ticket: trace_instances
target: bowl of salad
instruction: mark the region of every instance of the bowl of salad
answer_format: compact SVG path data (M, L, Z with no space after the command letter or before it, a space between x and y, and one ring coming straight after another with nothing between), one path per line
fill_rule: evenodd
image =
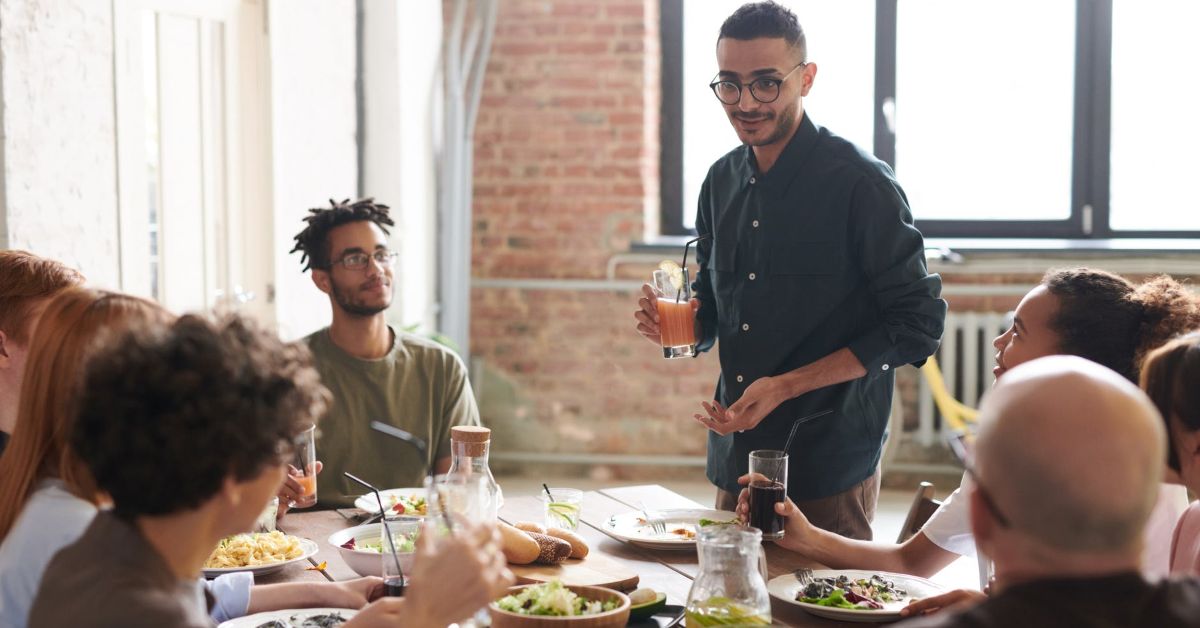
M383 528L380 522L348 528L337 532L328 537L328 543L337 549L343 561L354 571L361 576L382 576L382 552L384 548ZM400 554L401 567L406 573L411 569L419 520L389 520L388 525Z
M578 585L564 585L557 580L544 583L511 587L507 595L491 603L489 607L493 628L557 628L567 626L574 628L614 628L625 626L629 619L630 601L626 595L608 588Z

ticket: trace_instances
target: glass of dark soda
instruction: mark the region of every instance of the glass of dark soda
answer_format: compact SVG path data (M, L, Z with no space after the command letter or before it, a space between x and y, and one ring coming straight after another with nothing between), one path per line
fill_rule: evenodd
M786 452L775 450L754 450L749 455L749 470L751 477L749 488L749 525L760 530L764 540L776 540L784 537L785 517L776 512L775 505L784 502L786 496L788 457Z

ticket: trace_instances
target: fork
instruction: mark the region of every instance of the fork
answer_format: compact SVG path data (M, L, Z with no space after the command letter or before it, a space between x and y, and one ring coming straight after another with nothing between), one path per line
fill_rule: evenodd
M662 535L666 533L666 529L665 522L660 519L652 519L649 515L645 507L644 502L639 501L640 509L648 524L649 524L656 535Z
M813 569L804 567L803 568L799 568L794 571L794 575L801 586L806 586L814 581Z

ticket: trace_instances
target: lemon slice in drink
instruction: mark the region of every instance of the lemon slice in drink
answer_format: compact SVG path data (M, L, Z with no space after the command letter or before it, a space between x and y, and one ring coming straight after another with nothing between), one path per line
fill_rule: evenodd
M664 260L659 265L659 269L665 271L668 275L671 285L677 290L682 290L684 285L683 269L678 264L670 260Z

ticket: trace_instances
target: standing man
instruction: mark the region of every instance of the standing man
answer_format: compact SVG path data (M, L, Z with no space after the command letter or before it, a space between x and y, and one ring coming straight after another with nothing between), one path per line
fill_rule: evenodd
M458 356L440 344L398 331L387 325L384 313L393 299L393 268L398 254L387 247L387 227L394 225L386 206L367 200L332 202L329 208L310 209L306 228L295 236L296 245L316 287L329 296L333 317L332 325L305 338L323 383L334 395L328 416L321 423L317 451L325 468L318 476L318 498L324 506L347 506L363 489L349 484L342 474L346 470L381 488L420 487L430 464L439 472L447 471L450 461L450 428L456 425L479 425L479 414L464 364ZM371 421L383 421L426 440L429 448L427 460L390 437L371 429ZM300 486L290 477L281 496L281 507L289 493L298 494Z
M922 235L914 228L907 201L888 166L810 120L801 103L813 85L818 66L807 61L805 37L794 13L773 2L745 4L723 23L716 48L719 72L711 86L743 144L712 165L700 193L696 225L702 239L697 248L697 331L701 351L719 341L721 372L713 402L694 418L709 429L707 476L718 487L717 508L733 511L750 450L781 448L796 419L830 408L835 412L799 427L790 452L788 494L814 525L856 539L870 539L879 482L879 461L891 403L895 366L921 362L937 348L947 307L940 297L941 279L927 272ZM657 313L648 286L636 315L640 333L658 343Z
M37 321L50 298L66 288L81 284L84 280L81 274L59 262L18 250L0 251L0 453L2 453L15 426L25 361Z

